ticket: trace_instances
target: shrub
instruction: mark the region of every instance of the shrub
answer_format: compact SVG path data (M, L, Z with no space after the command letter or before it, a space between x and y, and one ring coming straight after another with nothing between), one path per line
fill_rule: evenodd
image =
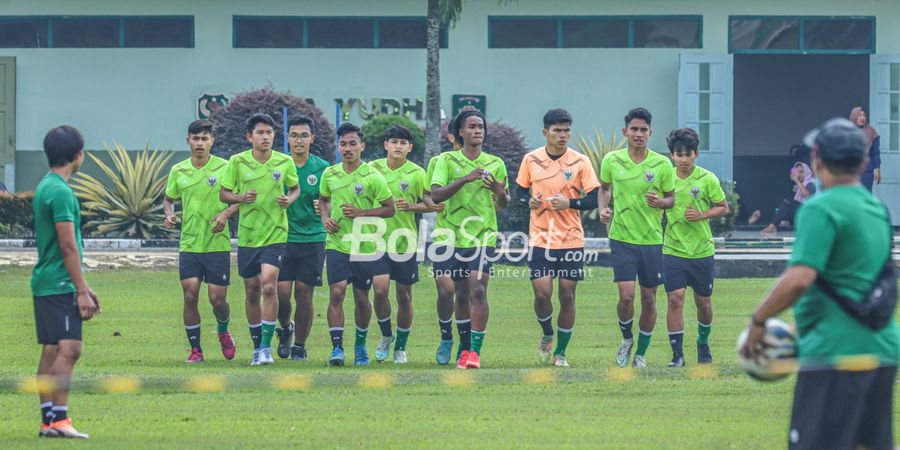
M0 237L11 238L30 238L34 236L33 210L32 208L34 192L25 192L14 194L6 192L0 192Z
M710 225L714 236L721 236L728 237L735 229L735 221L740 213L740 207L739 203L740 197L736 190L736 182L731 180L721 180L720 183L725 195L729 208L729 212L725 217L710 220Z
M165 229L163 225L164 219L162 203L168 175L163 172L173 153L169 151L149 150L149 144L133 159L125 148L116 143L114 149L107 147L107 152L113 163L114 168L109 166L88 152L89 157L105 174L110 182L110 188L95 178L82 172L77 173L72 179L71 185L82 204L82 224L86 234L95 233L103 236L146 239L171 236L174 231Z
M271 115L276 123L273 149L280 152L283 147L283 107L288 106L289 116L304 114L314 119L317 137L311 147L311 152L328 161L334 161L334 151L335 131L333 126L325 117L321 110L304 98L295 96L289 92L277 92L270 86L266 87L239 93L223 108L219 108L212 112L209 118L215 125L216 142L212 149L213 154L227 158L234 154L249 149L250 145L246 139L245 121L253 114L264 113Z
M364 138L366 149L362 154L363 161L371 161L377 159L384 158L386 154L383 145L385 131L391 127L398 124L407 127L410 131L413 137L413 149L408 156L408 159L419 165L422 165L425 151L425 140L423 131L414 121L407 117L395 115L379 115L361 127L364 134Z

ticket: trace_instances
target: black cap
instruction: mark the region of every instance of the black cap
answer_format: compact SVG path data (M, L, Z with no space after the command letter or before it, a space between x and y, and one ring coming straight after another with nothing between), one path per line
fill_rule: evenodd
M817 128L807 133L803 140L804 144L810 148L818 146L818 157L824 161L847 163L851 164L860 162L864 159L866 152L866 139L861 129L846 118L835 118L829 120Z

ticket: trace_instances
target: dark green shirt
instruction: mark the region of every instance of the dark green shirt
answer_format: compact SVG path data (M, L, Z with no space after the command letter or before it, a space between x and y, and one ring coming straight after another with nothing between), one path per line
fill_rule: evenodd
M888 255L891 243L890 223L883 204L861 186L836 186L809 198L798 211L796 223L796 238L789 266L803 265L812 268L841 294L853 300L861 300L868 295ZM813 284L793 307L799 337L798 348L801 367L829 366L840 363L843 356L872 355L885 365L897 365L900 360L900 328L895 320L880 331L873 331L845 313L833 300Z
M65 267L55 226L59 222L73 222L80 259L84 256L80 226L80 205L73 191L64 179L50 171L41 181L35 191L33 202L34 225L38 255L38 260L33 271L31 281L32 292L35 297L73 293L76 289Z
M296 167L301 193L297 200L293 202L287 210L289 230L288 237L288 242L297 243L325 242L327 234L322 224L321 218L315 211L313 201L319 198L319 188L323 171L329 166L328 162L310 153L308 160L303 167Z

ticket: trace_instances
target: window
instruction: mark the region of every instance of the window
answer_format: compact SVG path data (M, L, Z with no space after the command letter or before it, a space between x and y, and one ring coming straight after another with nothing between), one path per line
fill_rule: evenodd
M875 53L875 17L786 17L770 16L756 17L734 16L729 18L730 50L734 53Z
M234 48L380 48L396 49L413 48L426 48L426 17L393 17L379 18L357 17L274 17L234 16ZM440 47L447 48L447 36L445 28L440 35Z
M194 28L193 17L139 16L101 17L79 16L44 16L36 17L0 16L0 48L104 48L145 47L149 48L184 47L189 48L194 46Z
M567 17L493 16L489 19L489 48L702 48L702 16L577 16Z

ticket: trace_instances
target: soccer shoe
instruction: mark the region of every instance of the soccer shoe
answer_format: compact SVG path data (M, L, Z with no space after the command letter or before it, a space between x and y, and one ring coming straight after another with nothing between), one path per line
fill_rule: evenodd
M250 365L252 366L256 366L260 365L260 350L258 349L254 349Z
M367 366L370 362L370 358L366 349L365 345L359 345L354 347L354 365L363 366Z
M682 354L673 354L673 358L672 359L668 365L669 368L685 367L685 362L684 358Z
M276 332L279 342L277 349L277 353L280 358L285 359L290 356L291 349L291 345L293 341L294 328L294 323L292 320L287 328L278 328Z
M626 367L630 358L633 345L634 341L633 339L625 339L623 338L617 351L616 360L618 367Z
M274 364L274 360L272 356L271 350L270 346L265 348L261 348L259 352L259 365L269 365Z
M468 365L467 361L471 352L473 355L474 353L467 350L463 350L458 360L458 362L456 368L459 369L467 369Z
M375 353L375 358L377 362L381 362L385 361L388 357L390 353L391 346L396 338L392 335L393 336L382 336L376 348Z
M538 353L539 359L541 363L546 363L550 362L551 358L551 354L553 341L553 336L542 336L538 348Z
M49 425L42 422L40 428L38 437L58 437L58 432Z
M552 364L557 367L569 367L569 365L566 359L565 355L554 355L553 357Z
M697 344L698 356L698 364L711 364L713 359L711 353L710 348L708 344Z
M51 429L57 433L56 437L64 438L85 439L89 438L88 434L79 432L73 427L71 418L67 418L60 421L53 422L51 425Z
M344 353L342 348L338 347L334 347L332 354L329 360L329 365L338 367L344 366Z
M218 335L223 355L226 360L231 360L235 357L236 349L235 343L232 336L230 332L225 332Z
M395 350L394 353L394 363L397 364L406 364L407 362L407 355L406 351L402 350Z
M307 351L304 346L303 348L295 345L291 347L290 359L296 361L308 361Z
M635 355L634 358L633 363L633 367L636 369L645 369L646 367L646 361L645 356L639 355Z
M436 360L437 364L441 365L445 365L449 364L452 353L453 342L452 338L451 340L441 340L438 348L436 354Z
M466 361L466 365L467 369L480 369L480 357L475 351L470 351L468 357Z
M198 348L193 348L190 350L190 354L186 361L186 363L192 364L197 363L203 362L204 358L202 353Z

